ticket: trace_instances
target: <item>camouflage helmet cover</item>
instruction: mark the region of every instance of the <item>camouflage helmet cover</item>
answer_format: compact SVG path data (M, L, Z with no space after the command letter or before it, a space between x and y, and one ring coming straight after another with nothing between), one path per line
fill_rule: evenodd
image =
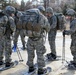
M22 16L22 12L18 11L17 13L17 17L18 17Z
M46 8L46 12L53 14L53 9L51 7L47 7L49 8Z
M5 11L7 14L15 13L15 8L11 6L6 6Z
M73 16L75 16L76 12L72 9L68 9L70 10L67 10L66 15Z
M38 9L41 11L45 11L45 8L42 6L38 6Z

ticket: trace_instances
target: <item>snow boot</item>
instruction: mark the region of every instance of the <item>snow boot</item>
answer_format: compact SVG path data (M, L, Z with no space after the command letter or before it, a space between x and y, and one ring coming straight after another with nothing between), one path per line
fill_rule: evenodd
M43 69L38 69L38 75L43 75L47 73L47 68Z
M68 63L68 69L71 70L76 70L76 63L73 62L73 61L70 61L69 65Z
M5 67L10 67L14 65L14 63L12 62L6 62L5 65Z
M4 64L3 61L0 61L0 66L1 68Z
M3 61L0 61L0 66L3 65Z
M33 72L35 69L33 66L31 67L29 67L29 69L28 73Z
M27 48L25 47L20 48L25 51Z
M50 53L46 55L49 61L53 61L56 60L57 56L51 53Z

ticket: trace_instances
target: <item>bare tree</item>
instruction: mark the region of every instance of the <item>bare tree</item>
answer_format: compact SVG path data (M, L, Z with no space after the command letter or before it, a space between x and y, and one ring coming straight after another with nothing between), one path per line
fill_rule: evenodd
M25 10L25 4L24 0L22 0L21 3L20 10L23 11Z
M27 1L26 5L25 6L25 10L32 8L33 8L32 2L31 1Z

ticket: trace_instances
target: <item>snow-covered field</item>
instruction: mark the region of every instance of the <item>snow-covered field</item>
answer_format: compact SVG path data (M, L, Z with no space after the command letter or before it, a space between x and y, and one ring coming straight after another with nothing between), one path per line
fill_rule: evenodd
M76 72L74 71L72 71L68 70L66 64L67 66L67 64L65 61L63 65L61 60L62 58L63 41L63 37L61 32L59 32L57 33L56 42L56 47L57 55L62 57L59 58L60 60L47 63L46 62L46 66L50 66L52 68L52 72L48 75L76 75ZM22 46L20 38L19 38L18 42L18 46L20 50L22 57L24 61L20 63L14 68L12 68L8 70L0 72L0 75L22 75L26 72L28 67L27 66L26 64L27 60L27 51L25 51L27 50L23 51L20 49ZM72 60L72 57L70 49L70 45L71 41L70 36L66 36L65 43L65 60L69 61ZM17 53L15 52L13 52L12 56L13 62L15 60L19 60L18 57ZM49 39L46 39L46 43L45 44L47 51L46 53L49 53L50 51L48 40ZM36 56L34 61L36 64L36 59L37 61ZM25 37L26 42L28 38L29 37Z

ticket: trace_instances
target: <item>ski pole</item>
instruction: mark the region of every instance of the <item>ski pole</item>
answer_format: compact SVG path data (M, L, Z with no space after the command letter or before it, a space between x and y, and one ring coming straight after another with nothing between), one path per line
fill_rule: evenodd
M65 35L63 35L63 44L62 55L62 63L64 63L65 59Z
M19 55L18 50L17 53L19 60L20 62L21 59Z
M18 47L17 48L17 52L19 60L19 62L23 62L24 61L22 57Z
M20 52L18 47L16 46L18 45L14 45L14 49L13 47L15 53L16 51L20 62L24 61L23 60Z

